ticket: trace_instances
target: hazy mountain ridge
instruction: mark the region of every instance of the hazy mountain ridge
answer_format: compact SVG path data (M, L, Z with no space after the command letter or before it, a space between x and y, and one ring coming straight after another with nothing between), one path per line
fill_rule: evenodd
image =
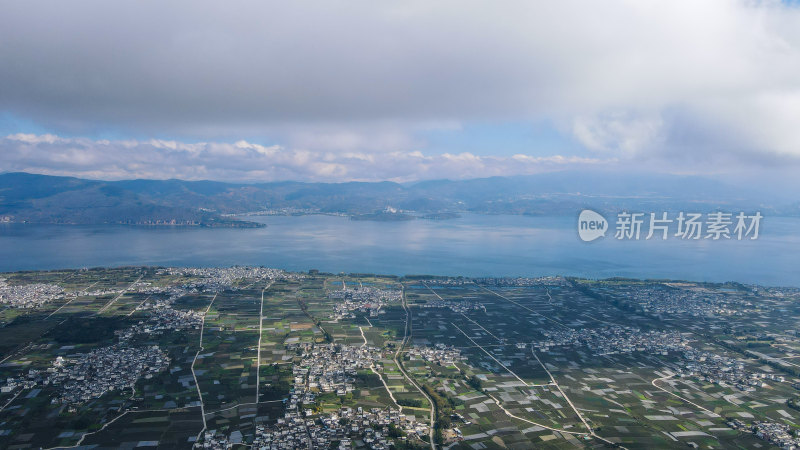
M193 225L198 226L258 226L251 222L231 219L230 215L266 210L279 213L334 213L366 217L387 207L424 214L450 212L468 212L494 214L570 215L585 207L611 212L625 209L643 211L688 210L695 211L758 209L771 214L796 215L800 209L778 198L775 204L765 204L757 199L769 197L700 177L661 175L622 176L611 174L560 172L518 177L499 177L465 180L437 180L406 184L387 182L310 183L288 182L241 184L212 181L144 180L104 181L31 174L18 172L0 174L0 220L11 222L82 224L100 223Z

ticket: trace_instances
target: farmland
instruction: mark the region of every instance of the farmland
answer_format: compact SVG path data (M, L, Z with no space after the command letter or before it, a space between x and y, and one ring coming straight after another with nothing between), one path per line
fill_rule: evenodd
M570 448L579 447L670 448L745 448L778 446L797 437L800 413L791 401L800 397L800 291L789 288L629 279L591 280L556 277L513 279L446 278L429 276L401 277L359 274L294 273L265 268L193 269L134 267L1 274L7 284L26 294L25 303L4 303L0 318L0 448L119 447L203 448L289 445L294 447L415 448ZM67 385L82 389L66 395Z

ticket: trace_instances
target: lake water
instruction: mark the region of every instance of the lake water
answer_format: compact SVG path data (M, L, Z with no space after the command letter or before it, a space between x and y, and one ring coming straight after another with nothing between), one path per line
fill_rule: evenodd
M0 224L0 271L33 270L130 265L196 266L262 265L296 271L317 269L328 272L362 272L388 274L426 274L480 276L532 276L561 274L595 278L616 276L740 282L774 285L800 286L800 218L765 217L761 225L761 236L756 241L682 241L674 237L663 241L619 241L607 238L586 244L578 239L575 218L471 215L444 221L417 220L404 222L352 221L344 217L313 215L296 217L270 216L251 218L269 225L261 229L221 229L121 226L117 225L77 226Z

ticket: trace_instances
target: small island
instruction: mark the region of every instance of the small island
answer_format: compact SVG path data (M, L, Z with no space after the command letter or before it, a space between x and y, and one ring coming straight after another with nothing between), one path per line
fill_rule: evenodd
M422 219L433 220L448 220L460 218L461 216L460 214L453 212L437 212L433 213L429 213L421 216Z
M351 220L367 220L385 222L407 221L416 219L416 216L408 214L390 206L387 206L384 210L371 213L350 215Z
M412 215L404 213L388 213L383 211L381 212L370 213L364 214L357 214L350 217L351 220L364 220L385 222L406 221L413 220L417 218Z

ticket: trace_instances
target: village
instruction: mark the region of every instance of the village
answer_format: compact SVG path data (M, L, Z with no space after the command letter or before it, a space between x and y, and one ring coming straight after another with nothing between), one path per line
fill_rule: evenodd
M671 284L641 285L632 286L625 288L615 287L616 294L624 292L627 299L637 305L646 313L657 315L685 315L693 317L732 316L746 316L755 312L757 308L750 300L724 292L712 291L696 288L691 288L678 283Z
M381 370L374 362L381 356L377 349L366 346L349 346L333 344L288 344L287 351L301 354L301 363L292 365L293 385L285 402L285 414L272 426L257 425L253 448L267 449L325 448L350 449L355 442L368 449L383 450L390 448L393 439L406 440L409 434L420 438L427 435L429 426L403 414L396 408L381 408L343 407L334 412L320 413L312 409L318 393L332 392L340 396L353 392L359 371L366 369ZM237 431L228 435L211 431L207 432L202 442L195 444L195 448L228 448L234 444L241 443L241 436Z
M34 308L60 297L64 294L64 289L55 284L36 283L20 285L10 285L5 278L0 278L0 304L7 305L13 308Z
M742 391L751 391L757 388L766 386L766 381L785 382L785 377L774 373L754 372L745 369L745 363L738 359L724 356L692 348L686 336L677 332L642 331L629 327L614 326L594 329L548 331L544 333L549 339L533 345L541 351L547 352L550 348L560 346L584 346L599 356L639 352L645 352L651 355L663 355L674 354L681 358L682 366L677 368L677 377L694 377L707 382L734 387Z
M280 277L286 277L296 279L302 278L303 275L295 273L288 273L282 270L262 267L238 266L224 268L174 268L160 269L161 274L177 275L189 278L189 281L181 286L185 289L198 289L208 292L218 292L227 289L238 289L237 282L245 279L253 281L274 279Z
M368 346L352 346L333 344L319 344L302 348L302 359L300 363L293 366L294 383L295 389L294 394L298 397L302 396L307 392L318 390L322 392L335 392L339 395L344 395L354 389L353 383L359 370L369 369L380 356L380 352L376 349ZM290 408L292 402L295 398L290 398ZM303 403L307 403L304 399Z
M139 378L150 378L169 367L170 360L158 346L139 348L131 348L114 345L87 352L56 358L51 367L44 371L32 369L23 377L15 379L7 379L2 391L9 392L17 388L26 389L44 388L50 386L57 387L59 394L50 401L59 404L76 404L100 397L110 391L132 389Z
M648 331L644 332L636 328L621 326L607 326L596 328L547 330L542 333L548 338L533 345L543 351L556 346L584 346L592 351L597 355L608 355L620 353L645 352L652 354L665 354L669 352L684 351L688 346L688 339L679 332Z
M419 358L427 362L435 363L444 366L450 366L460 361L464 358L459 349L438 342L434 347L422 346L414 346L409 349L406 354L412 362L415 358Z
M701 380L724 386L731 386L743 391L753 391L757 388L767 387L767 380L779 383L786 382L785 376L773 373L756 372L748 371L744 363L737 359L714 354L709 352L691 349L684 352L685 367L678 370L678 375L682 377L695 377Z
M752 424L748 425L737 419L733 419L727 423L733 429L740 430L751 433L759 438L785 450L794 450L800 447L800 430L792 430L790 426L769 421L757 421Z
M420 305L423 308L446 308L457 313L464 313L475 310L481 310L485 312L485 305L467 300L456 301L444 300L436 298L428 301Z
M310 418L293 411L288 412L272 426L260 425L256 427L255 437L252 444L253 448L268 450L284 450L304 448L316 448L350 449L357 443L364 448L375 450L385 450L391 448L394 439L406 440L407 433L423 437L427 432L427 426L410 420L396 409L389 408L385 409L373 408L366 410L360 407L354 409L346 407L335 412ZM194 448L213 449L223 449L242 442L240 434L226 436L209 431L204 437L202 444L196 444Z
M367 286L360 286L357 288L347 288L344 284L342 289L332 290L328 291L328 298L332 300L336 300L331 318L337 320L355 317L354 312L359 311L368 313L370 317L376 317L387 303L399 302L402 297L402 292L398 290L386 289L379 289Z

